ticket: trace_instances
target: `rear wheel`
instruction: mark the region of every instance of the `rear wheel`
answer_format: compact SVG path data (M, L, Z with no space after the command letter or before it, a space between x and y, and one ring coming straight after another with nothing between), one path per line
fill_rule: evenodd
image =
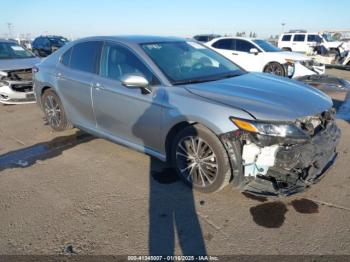
M229 183L231 176L231 170L227 153L221 142L216 135L206 128L200 125L192 125L182 130L175 136L172 148L172 163L179 176L186 184L195 189L202 192L207 193L218 191L225 187Z
M285 72L284 67L280 64L276 62L272 62L265 66L264 71L265 73L269 73L275 75L281 76L285 76Z
M50 89L46 90L42 96L41 100L46 119L51 127L56 131L61 131L72 128L73 126L68 120L61 101L57 94L52 90Z

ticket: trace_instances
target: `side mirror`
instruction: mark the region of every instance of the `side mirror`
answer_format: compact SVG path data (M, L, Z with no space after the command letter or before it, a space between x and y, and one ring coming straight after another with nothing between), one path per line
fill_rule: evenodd
M139 75L126 75L121 78L121 82L123 86L130 88L140 88L142 94L147 94L151 93L151 89L149 87L149 83L147 79L143 76Z
M251 48L249 52L250 53L256 55L260 52L255 48Z

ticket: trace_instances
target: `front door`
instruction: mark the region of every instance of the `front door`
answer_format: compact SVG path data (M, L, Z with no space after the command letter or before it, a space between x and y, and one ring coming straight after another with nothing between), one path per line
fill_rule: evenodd
M160 143L160 136L162 104L162 98L164 94L164 89L155 78L152 73L132 50L120 44L107 42L103 47L100 66L100 75L95 77L94 82L94 86L92 91L93 97L93 105L97 123L97 128L104 132L125 143L129 143L157 151L159 152L161 148ZM126 75L136 75L142 75L150 82L151 94L142 94L140 88L128 88L122 85L121 78Z

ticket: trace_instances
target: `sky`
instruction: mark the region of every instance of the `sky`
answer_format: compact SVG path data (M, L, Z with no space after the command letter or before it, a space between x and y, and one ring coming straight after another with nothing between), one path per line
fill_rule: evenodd
M14 37L20 34L30 34L34 37L43 34L55 34L73 38L96 35L142 34L183 36L187 37L204 33L234 34L238 31L256 32L259 37L267 37L281 33L282 29L281 23L285 23L285 30L294 29L304 29L315 32L327 29L350 29L350 0L292 0L286 1L274 0L191 0L67 0L0 0L0 38L9 32L7 23L12 23L11 30Z

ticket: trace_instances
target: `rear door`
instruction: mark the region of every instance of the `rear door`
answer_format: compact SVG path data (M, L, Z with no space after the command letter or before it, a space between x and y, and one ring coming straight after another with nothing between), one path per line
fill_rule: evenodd
M59 94L65 109L70 120L76 125L89 128L94 128L96 123L93 111L91 94L92 88L92 81L98 70L99 59L102 46L102 42L94 41L89 41L76 44L65 53L61 58L60 62L57 66L56 73Z
M236 63L238 59L237 55L239 54L236 51L235 53L236 40L234 39L221 39L217 41L213 43L212 43L211 47L212 47L219 53L223 55L227 58Z

